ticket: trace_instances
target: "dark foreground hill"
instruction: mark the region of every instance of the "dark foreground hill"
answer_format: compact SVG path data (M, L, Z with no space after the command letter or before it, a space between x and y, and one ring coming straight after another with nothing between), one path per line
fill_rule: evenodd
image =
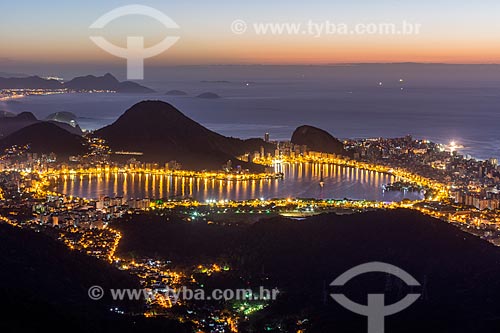
M22 128L35 123L38 121L35 116L31 113L27 112L24 112L17 115L10 117L5 117L0 120L0 138L5 137L12 133L21 129Z
M109 308L119 306L123 310L137 312L141 312L142 304L137 302L122 302L115 304L107 294L99 301L91 300L88 296L88 289L96 284L106 290L113 288L139 288L139 282L129 274L113 268L107 263L74 251L70 251L66 246L42 234L20 229L4 224L0 224L0 262L2 266L0 270L0 294L3 304L0 331L10 333L48 331L61 332L65 331L76 332L142 332L148 330L161 330L165 332L189 332L186 328L174 322L163 320L147 320L141 316L130 317L111 313Z
M151 222L140 222L140 218L134 217L133 221L117 224L125 235L120 250L124 256L131 251L136 254L159 254L174 261L185 262L217 258L231 262L237 277L265 277L269 287L277 287L283 292L278 301L253 317L243 331L273 331L294 332L302 328L309 332L366 332L366 317L354 314L343 308L330 298L329 293L343 293L356 302L366 304L367 293L385 293L388 304L396 302L412 291L422 295L416 303L401 313L386 318L386 332L495 332L500 326L500 308L497 303L500 296L500 249L453 226L413 211L394 210L339 216L332 214L317 216L300 221L278 218L263 220L251 226L228 226L172 222L158 223L163 217L150 218ZM373 261L389 263L405 270L420 282L421 287L410 288L397 278L386 274L366 274L350 282L343 288L332 289L328 286L335 278L352 267ZM161 242L168 238L170 242Z
M311 126L305 125L299 127L293 132L291 140L292 143L298 145L304 145L308 146L310 150L314 151L334 154L341 155L347 155L342 142L327 132L321 129Z
M159 101L143 101L130 108L112 124L97 131L96 135L105 139L114 151L132 151L145 153L140 160L156 162L167 162L173 160L180 162L185 168L194 169L220 169L223 164L232 159L232 166L240 165L244 168L250 168L261 171L262 167L237 160L236 157L247 152L259 151L261 146L270 152L274 147L260 139L254 139L242 140L223 136L208 129L187 117L170 104Z
M29 151L33 153L46 153L44 154L54 153L62 157L67 157L73 155L83 154L86 151L84 139L79 135L73 134L50 122L37 122L19 130L0 140L0 149L5 149L15 145L20 146L30 146Z

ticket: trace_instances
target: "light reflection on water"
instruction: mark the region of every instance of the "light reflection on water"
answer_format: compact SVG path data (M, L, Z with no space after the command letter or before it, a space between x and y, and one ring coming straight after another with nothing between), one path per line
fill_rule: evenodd
M106 173L90 175L74 175L56 178L56 189L65 194L88 198L97 198L101 196L122 196L128 198L134 198L145 197L158 199L179 198L193 198L200 201L215 199L244 200L258 198L305 198L360 199L384 201L399 201L405 198L416 199L420 197L419 193L382 192L382 185L390 183L397 180L394 176L377 172L330 164L308 163L287 164L276 165L276 171L284 173L284 179L270 179L239 181L232 181L163 175L132 173ZM324 187L319 186L322 174L324 182Z

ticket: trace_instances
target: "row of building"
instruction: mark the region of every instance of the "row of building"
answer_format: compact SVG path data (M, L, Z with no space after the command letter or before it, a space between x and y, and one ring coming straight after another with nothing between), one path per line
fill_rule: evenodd
M121 197L102 197L98 200L86 201L80 198L76 199L64 197L49 196L46 202L34 204L32 208L34 215L35 213L37 223L58 226L76 227L86 229L102 229L111 219L123 216L127 212L138 210L144 210L149 208L151 204L150 198L132 199L128 199Z
M455 203L467 206L474 207L479 210L495 210L500 209L500 193L489 192L483 193L477 193L469 192L462 190L457 190L449 192L454 199Z

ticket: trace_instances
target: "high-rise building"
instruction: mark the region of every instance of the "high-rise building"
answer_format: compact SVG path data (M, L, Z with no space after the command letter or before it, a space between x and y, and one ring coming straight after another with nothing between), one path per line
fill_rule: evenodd
M269 133L265 133L264 137L264 141L267 142L271 141L270 140L270 136Z

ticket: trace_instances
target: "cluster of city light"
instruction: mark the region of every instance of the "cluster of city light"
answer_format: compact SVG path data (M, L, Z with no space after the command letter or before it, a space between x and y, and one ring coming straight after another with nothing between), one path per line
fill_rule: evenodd
M260 311L266 307L266 303L251 304L247 302L244 302L236 308L237 311L245 315L245 316L249 316L258 311Z
M2 89L0 92L0 101L7 101L13 99L17 99L32 95L41 96L67 93L69 91L66 89Z
M259 199L238 201L226 200L208 200L204 202L194 201L179 201L151 202L150 209L172 209L178 207L205 208L215 207L220 209L227 208L238 208L244 210L248 208L255 209L268 210L270 206L272 211L277 212L284 216L294 216L313 215L323 211L339 209L385 209L410 208L416 203L422 202L421 200L396 202L388 202L361 200L353 200L313 199L294 199L290 198L284 199L264 199ZM191 214L196 217L197 213L196 211Z
M494 218L483 216L472 218L472 214L457 214L445 213L419 204L426 201L381 202L377 201L355 200L299 199L290 198L276 199L259 199L239 201L209 199L203 202L187 200L153 201L147 209L158 209L182 207L218 208L255 209L259 211L271 210L285 216L291 217L318 214L329 210L346 209L357 211L368 209L388 209L407 208L416 210L426 215L452 222L463 223L471 223L475 225L500 223L500 218L497 214ZM103 255L97 255L85 249L94 247L95 243L101 241L92 233L85 235L77 242L64 237L60 238L69 248L84 251L90 255L95 255L117 265L117 267L135 274L143 281L148 277L160 275L169 278L161 283L166 283L170 286L181 286L183 282L196 282L192 274L166 269L163 265L159 267L119 258L116 254L122 235L119 231L108 227L105 231L111 233L101 245L105 248ZM150 169L136 169L104 167L88 169L61 169L54 171L40 173L35 171L23 172L23 176L35 176L31 183L31 188L25 189L39 197L50 195L63 195L48 191L48 178L55 176L68 176L92 174L99 175L113 173L133 173L154 174L230 180L266 179L278 176L273 174L235 174L219 172L201 172L180 170ZM327 158L312 156L299 157L284 157L280 160L270 159L261 159L253 161L265 165L274 165L278 163L315 163L332 164L390 174L401 179L432 190L435 196L428 201L437 201L442 202L449 197L449 188L445 185L406 170L399 169L341 158ZM228 266L217 264L195 266L192 272L210 275L229 270ZM170 309L173 305L169 297L159 294L149 304L164 309ZM266 305L260 304L245 304L240 307L239 312L246 316L262 309ZM237 331L237 318L228 316L220 319L228 323L232 331ZM0 216L0 221L19 226L8 218ZM145 316L155 316L155 311L145 312ZM2 200L2 193L0 189L0 200ZM71 197L71 201L78 198ZM196 211L191 214L197 215Z
M207 199L203 202L188 200L173 200L154 202L146 209L155 209L185 207L204 207L204 206L225 208L250 207L258 208L270 205L277 209L283 209L291 205L295 207L280 214L293 216L298 214L311 215L318 211L338 208L357 209L382 208L380 209L409 208L416 209L427 215L444 219L445 214L429 209L424 209L413 205L421 201L390 202L339 200L316 200L282 199L266 200L262 199L239 201ZM139 174L152 174L232 180L245 180L250 179L276 177L276 174L236 174L220 172L200 172L194 171L141 168L120 168L107 166L85 169L72 169L62 168L55 171L38 173L32 170L31 174L37 173L38 177L32 183L31 192L40 197L47 194L56 195L59 194L47 191L48 177L52 176L93 175L99 175L112 173ZM330 164L389 174L403 180L431 190L434 196L427 200L442 202L449 198L449 186L406 170L352 160L341 157L322 157L313 154L308 156L284 157L280 159L264 158L253 161L265 165L275 165L279 163L311 163ZM446 219L452 222L463 222L472 220L463 215L457 216L450 216ZM491 223L497 223L496 219L492 219ZM114 256L111 253L109 260Z
M323 200L279 199L267 200L262 198L258 199L241 201L207 199L203 202L188 200L153 201L147 209L157 209L183 207L193 207L246 208L260 208L271 205L275 209L281 209L280 214L285 216L312 215L330 209L344 208L349 209L385 209L406 208L417 209L423 213L434 217L443 218L440 214L434 211L414 207L414 204L421 201L386 202L359 200ZM298 163L303 162L328 163L391 174L402 179L433 190L435 195L430 201L441 201L449 197L448 187L442 184L407 171L398 169L340 158L322 158L309 156L293 158L284 157L279 163ZM37 181L33 181L31 191L41 197L48 194L57 195L59 194L47 191L48 176L55 175L98 174L105 172L132 172L129 170L109 167L105 168L79 169L62 169L52 172L38 173ZM221 177L228 178L242 176L222 173L207 173L191 171L153 170L138 170L134 172L151 172L161 174L174 173L178 175L186 175L202 177ZM121 235L116 231L119 235L108 256L108 261L113 261L113 257ZM271 164L279 161L270 159L255 161L264 164ZM262 174L267 178L270 174ZM256 175L243 175L250 177Z
M128 260L116 257L114 257L113 262L120 265L118 267L122 270L126 270L135 275L142 281L144 281L149 277L160 275L166 277L161 282L175 290L175 287L180 287L184 283L191 280L192 278L188 276L183 272L179 271L174 271L170 269L164 269L165 263L163 262L157 262L157 265L153 265L145 263L138 262L134 260ZM152 306L157 306L164 309L172 308L176 304L181 305L183 300L178 300L178 302L174 304L166 293L160 293L150 290L153 297L147 298L147 303ZM146 312L145 316L153 316L155 312Z
M443 147L444 150L448 150L451 152L449 153L454 153L456 151L461 148L465 148L463 146L459 144L455 141L451 141L449 145Z
M477 227L481 227L482 225L495 226L500 225L500 215L496 212L489 211L485 212L464 211L460 210L455 212L443 212L429 208L416 206L414 206L411 208L419 211L424 214L453 223L468 224ZM480 216L473 216L478 215Z
M227 265L223 265L223 266L213 263L215 264L209 265L199 265L197 268L200 273L205 274L209 276L215 273L219 273L223 271L229 271L230 269L231 268Z
M115 261L116 260L115 255L116 252L118 248L119 243L122 237L122 234L118 231L114 229L111 228L107 229L111 232L112 232L116 235L113 237L115 237L114 241L109 250L108 255L108 261L111 263Z
M193 208L200 207L235 208L244 212L246 208L253 209L258 213L269 210L272 206L272 210L284 216L305 216L317 214L328 210L343 209L361 210L368 209L387 209L406 208L418 210L424 214L452 222L471 223L470 214L455 215L445 214L435 210L422 208L415 204L423 201L386 202L359 200L332 200L312 199L308 200L298 199L267 199L262 198L258 199L241 201L207 199L203 202L191 200L152 201L148 209L174 209L178 207ZM426 186L434 190L435 197L428 201L443 201L449 197L447 186L403 170L396 170L383 166L375 166L367 164L358 164L351 161L346 161L347 165L379 172L386 172L406 180L411 181L420 186ZM61 195L56 193L47 191L47 173L41 173L32 184L31 191L36 193L39 198L45 195ZM490 216L490 223L486 219L474 220L477 224L496 224L500 220ZM114 253L118 245L120 235L112 246L108 256L108 261L113 261ZM325 159L308 159L309 162L317 162L326 163ZM299 161L289 159L280 161L290 163ZM68 174L75 174L76 171L68 170ZM71 200L76 199L71 196Z
M31 187L26 190L33 194L35 198L41 199L46 198L48 194L52 194L57 196L58 194L53 192L51 193L48 192L49 180L45 177L41 177L39 173L33 172L32 175L37 175L37 177L31 181Z

